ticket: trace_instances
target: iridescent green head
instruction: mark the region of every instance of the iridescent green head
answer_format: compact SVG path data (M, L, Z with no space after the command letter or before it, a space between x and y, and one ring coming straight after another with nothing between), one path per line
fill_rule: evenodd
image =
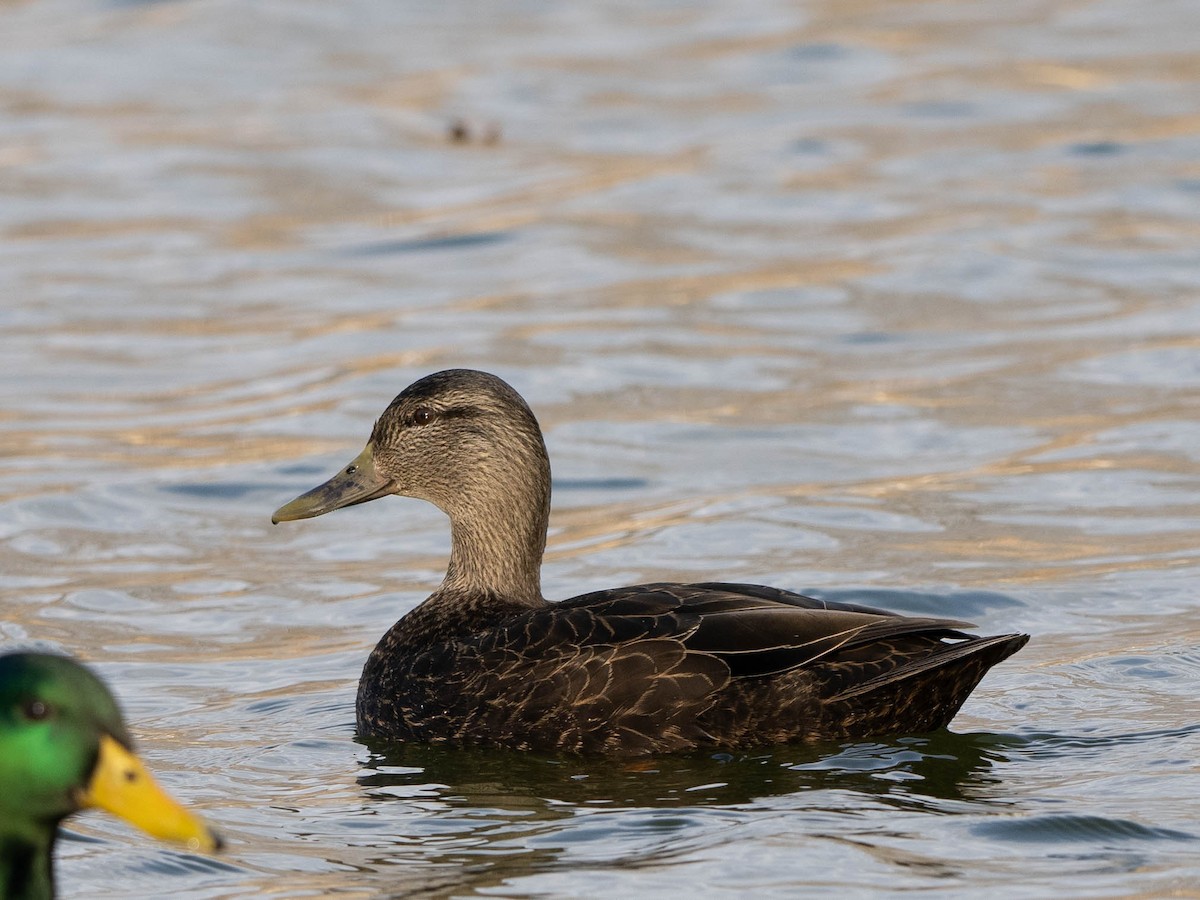
M0 657L0 824L0 829L6 832L14 828L43 827L44 823L55 823L81 807L81 797L97 762L101 737L107 735L126 748L131 743L113 696L94 674L68 658L44 654L20 653Z
M47 897L53 895L51 855L58 824L71 813L87 807L102 807L157 837L181 841L196 849L215 850L220 841L202 822L174 802L161 790L132 750L132 743L115 699L97 675L68 657L24 651L0 656L0 897Z

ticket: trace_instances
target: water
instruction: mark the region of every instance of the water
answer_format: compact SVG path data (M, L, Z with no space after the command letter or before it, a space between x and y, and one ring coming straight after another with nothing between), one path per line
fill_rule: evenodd
M119 691L145 754L167 785L224 829L231 847L216 860L153 845L102 815L80 816L60 850L61 891L71 897L663 896L1197 896L1200 889L1199 484L1200 188L1194 3L973 4L769 3L460 4L33 1L0 6L0 350L3 356L0 477L0 642L68 650L94 663ZM1034 634L1030 645L987 677L947 734L625 766L587 760L361 745L353 739L353 690L368 647L438 581L448 542L444 519L416 502L390 500L275 529L269 513L358 453L375 414L414 377L453 364L492 370L512 381L540 413L555 468L555 509L544 585L552 598L643 579L744 579Z

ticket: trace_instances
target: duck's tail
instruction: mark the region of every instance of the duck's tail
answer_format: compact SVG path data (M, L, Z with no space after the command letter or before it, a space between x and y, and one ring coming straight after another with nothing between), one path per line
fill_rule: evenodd
M848 687L823 701L823 718L830 736L852 738L866 735L905 732L917 733L937 730L948 724L990 668L1020 650L1030 638L1025 633L973 638L954 643L948 643L926 656L906 662L889 671Z

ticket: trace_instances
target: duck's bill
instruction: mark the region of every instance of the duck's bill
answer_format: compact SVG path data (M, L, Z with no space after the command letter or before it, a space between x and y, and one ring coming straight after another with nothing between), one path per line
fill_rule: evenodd
M125 820L154 837L186 844L190 849L211 852L221 848L221 840L202 820L181 806L158 785L139 758L113 738L106 735L101 738L99 757L91 778L81 799L82 806L101 808Z
M370 501L392 493L392 484L377 472L373 457L373 445L369 442L361 454L325 483L303 494L276 510L272 517L273 524L318 516L337 509Z

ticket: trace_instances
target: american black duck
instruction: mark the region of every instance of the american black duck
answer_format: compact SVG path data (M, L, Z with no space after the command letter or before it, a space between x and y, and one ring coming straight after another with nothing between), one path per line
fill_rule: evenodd
M101 807L156 837L184 843L195 850L217 850L220 840L198 819L165 794L136 755L115 699L96 675L70 658L42 653L20 652L0 656L0 897L40 900L54 896L53 852L61 821L82 808Z
M969 624L943 618L911 617L855 605L820 601L775 588L743 584L648 584L602 590L551 604L540 593L540 571L550 511L550 466L538 422L520 395L500 378L477 370L447 370L420 379L396 397L378 420L363 452L329 481L282 506L272 522L306 518L392 494L428 500L450 517L452 548L445 579L435 592L386 632L365 663L357 695L358 733L401 740L630 755L706 748L727 749L789 741L860 738L876 734L931 731L946 726L989 668L1023 647L1026 634L980 637L964 633Z

